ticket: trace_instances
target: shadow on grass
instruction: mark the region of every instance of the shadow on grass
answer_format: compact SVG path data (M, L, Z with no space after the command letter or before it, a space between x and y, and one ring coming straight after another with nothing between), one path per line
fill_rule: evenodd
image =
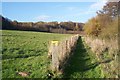
M26 50L18 48L10 48L9 50L5 49L3 53L2 51L2 60L8 59L21 58L26 58L34 56L40 56L44 54L42 53L47 53L47 50L43 49L39 50L29 49ZM7 52L8 50L8 54L4 54ZM5 53L5 51L6 51L6 52Z
M75 73L79 73L81 75L79 77L83 78L82 77L84 76L83 73L89 70L93 69L99 65L100 63L99 62L93 63L89 62L91 61L91 59L88 54L88 53L83 44L81 37L80 36L77 42L76 47L73 53L73 55L71 55L69 59L65 65L65 67L63 71L63 77L66 78L70 78L71 75Z

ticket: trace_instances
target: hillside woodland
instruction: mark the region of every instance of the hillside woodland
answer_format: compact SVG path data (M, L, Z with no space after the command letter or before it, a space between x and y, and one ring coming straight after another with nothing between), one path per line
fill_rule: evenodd
M68 22L60 22L60 23L56 21L52 22L45 22L41 21L33 23L34 22L19 22L15 21L17 20L13 21L7 18L5 18L2 16L1 15L2 19L2 29L5 30L19 30L32 31L36 31L47 32L62 33L71 33L69 32L74 31L78 32L83 30L83 25L85 24L82 23L78 23L70 21Z

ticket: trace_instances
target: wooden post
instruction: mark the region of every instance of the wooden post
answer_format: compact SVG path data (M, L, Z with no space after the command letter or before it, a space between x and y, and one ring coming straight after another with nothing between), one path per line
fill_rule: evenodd
M58 41L51 41L52 51L52 70L54 71L58 71L59 66L58 53Z

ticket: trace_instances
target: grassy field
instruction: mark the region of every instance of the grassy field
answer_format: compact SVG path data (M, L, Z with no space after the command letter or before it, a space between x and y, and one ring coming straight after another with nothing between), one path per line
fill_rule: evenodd
M0 31L1 32L2 32L2 77L5 78L20 78L22 77L17 74L19 72L25 72L29 73L29 76L27 77L34 78L47 78L48 76L50 60L47 57L49 41L54 40L61 40L72 35L67 34L58 34L46 33L38 32L22 31L18 31L4 30L2 31Z
M18 76L18 72L25 72L29 73L28 79L29 78L48 78L48 74L51 73L50 68L50 59L47 58L48 49L49 45L49 41L54 40L62 40L66 38L66 36L69 37L72 35L68 34L56 34L39 32L21 31L3 30L2 33L2 77L5 78L22 78L19 74ZM70 56L69 60L68 60L62 75L54 74L55 75L51 78L98 78L102 77L102 73L99 65L100 65L95 56L91 51L89 48L85 47L84 40L83 42L81 37L78 38L77 44L72 56ZM53 75L53 72L52 73Z

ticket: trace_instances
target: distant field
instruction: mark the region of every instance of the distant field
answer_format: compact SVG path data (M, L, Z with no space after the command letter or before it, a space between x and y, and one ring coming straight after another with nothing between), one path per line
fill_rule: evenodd
M0 33L2 31L2 62L2 77L5 78L18 78L22 77L18 75L17 72L28 72L30 78L47 78L48 71L48 67L50 63L50 60L48 60L47 55L48 51L48 47L49 41L54 40L61 40L66 38L67 37L72 36L68 34L59 34L45 33L39 32L21 31L3 30L3 32L1 29Z

